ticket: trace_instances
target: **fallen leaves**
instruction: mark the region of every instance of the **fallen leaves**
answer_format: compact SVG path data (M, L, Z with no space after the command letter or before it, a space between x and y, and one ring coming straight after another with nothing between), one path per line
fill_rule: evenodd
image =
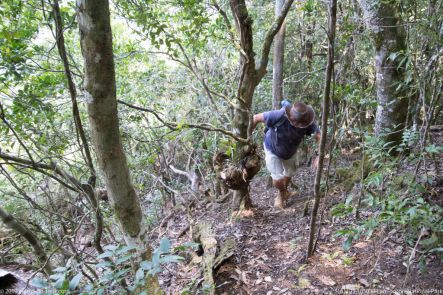
M333 279L328 276L322 275L320 275L316 277L323 285L330 286L335 286L336 284L336 283Z

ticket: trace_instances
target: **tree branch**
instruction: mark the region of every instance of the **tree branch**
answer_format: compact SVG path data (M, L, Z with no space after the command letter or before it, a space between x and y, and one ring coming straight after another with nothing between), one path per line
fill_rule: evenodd
M25 238L33 248L34 252L45 271L46 274L49 275L52 273L52 267L47 256L45 251L38 238L34 234L31 230L30 230L23 224L17 220L11 215L0 207L0 218L4 224L12 230Z
M234 133L221 128L218 128L208 123L194 124L190 123L186 123L168 122L161 118L156 111L148 108L139 107L120 100L116 100L121 104L128 106L128 107L153 114L161 123L172 130L179 130L183 128L193 128L200 129L208 131L219 132L230 137L239 142L244 143L249 143L248 139L243 138L239 136Z
M91 155L89 146L82 123L79 111L77 100L77 93L75 85L73 81L67 56L63 32L63 25L59 7L58 0L53 0L52 6L53 10L55 23L56 27L56 41L60 57L63 63L65 75L68 83L68 87L71 98L73 115L76 128L77 135L81 140L81 144L85 153L85 158L86 162L89 167L91 174L91 184L95 186L96 173L94 167Z
M261 54L261 59L257 69L256 69L259 76L263 76L265 75L268 62L269 58L270 49L274 38L280 29L285 19L294 0L286 0L282 8L281 13L277 18L274 23L271 27L266 34L264 42L262 47Z
M52 177L62 184L73 191L80 192L82 191L81 184L75 177L66 172L60 168L58 166L55 162L51 161L51 164L42 163L36 162L30 160L17 157L6 153L0 152L0 158L9 161L26 166L35 170L46 174L47 175ZM48 172L42 172L45 170L55 171L53 172L75 186L74 187L69 185L57 178L54 178L56 176L46 173Z

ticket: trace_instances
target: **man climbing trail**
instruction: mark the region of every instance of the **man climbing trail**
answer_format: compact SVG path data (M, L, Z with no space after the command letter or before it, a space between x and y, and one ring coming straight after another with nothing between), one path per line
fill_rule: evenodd
M277 188L279 192L275 200L274 206L278 208L283 209L287 200L290 195L287 188L290 181L296 170L296 159L297 149L302 140L305 136L309 136L315 133L317 144L320 140L320 131L315 122L315 114L312 107L302 102L297 102L292 105L287 105L279 110L270 111L254 115L253 120L253 129L255 129L256 125L261 122L265 123L268 129L264 137L264 146L266 166L270 173L273 180L273 186ZM313 167L316 168L318 161L318 155L313 162Z

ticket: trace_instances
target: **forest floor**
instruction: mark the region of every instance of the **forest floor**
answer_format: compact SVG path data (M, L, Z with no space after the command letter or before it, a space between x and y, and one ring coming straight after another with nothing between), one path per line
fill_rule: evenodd
M223 295L235 294L282 295L301 294L443 294L443 264L439 257L428 255L426 261L426 272L421 272L415 258L413 262L408 273L405 263L410 258L413 247L405 242L402 229L383 226L379 227L369 239L362 238L354 242L349 251L345 251L342 246L344 238L336 235L337 231L346 227L355 227L374 213L363 205L358 220L353 214L338 218L331 216L330 212L333 206L344 201L349 194L345 192L344 185L335 179L332 169L327 197L322 200L319 213L322 217L320 238L314 255L306 263L305 258L309 229L310 214L304 214L304 203L297 200L312 195L313 173L309 167L300 167L292 180L294 185L289 189L298 195L291 198L284 210L274 208L273 203L277 193L275 189L267 186L268 177L263 174L254 178L249 189L254 208L239 218L232 218L231 206L229 202L222 203L212 202L203 197L195 200L192 216L196 224L207 223L211 225L219 245L230 239L234 239L236 243L233 255L228 259L214 272L215 282L215 293ZM180 254L186 258L185 263L167 264L160 278L161 287L168 294L203 294L201 258L191 250ZM167 236L174 246L182 245L193 240L188 229L188 215L185 208L172 210L151 234L151 239L159 241L162 237ZM434 178L433 186L427 189L432 192L427 200L443 207L443 176L436 172L434 162L429 160L426 168L429 175ZM357 154L341 157L337 167L351 167L353 162L361 157ZM443 147L443 128L431 133L435 145ZM13 272L24 281L30 278L31 272L23 272L19 269L6 267L5 270ZM439 154L436 160L438 171L443 172L443 155ZM23 282L15 287L18 292L27 286ZM405 171L414 171L414 167L400 167ZM425 174L423 166L418 174ZM27 292L36 291L28 287Z
M331 183L328 195L319 210L319 215L324 207L321 229L321 234L315 253L306 264L305 259L309 229L310 215L304 216L304 202L297 202L297 196L313 195L311 190L299 191L284 210L278 210L273 207L276 190L266 186L267 176L259 176L252 181L250 191L254 207L252 211L241 218L231 220L230 204L209 203L202 200L196 204L194 219L197 223L208 222L213 226L217 240L221 244L230 237L236 240L234 255L215 271L216 294L344 294L354 294L361 291L370 294L413 294L418 292L434 294L443 294L443 262L435 256L429 256L425 273L419 271L418 263L413 263L408 273L404 263L410 258L412 247L406 244L400 229L378 228L369 239L362 238L354 242L350 250L346 252L342 248L343 238L336 236L337 231L347 226L356 227L363 220L372 214L370 210L361 209L359 221L353 215L338 219L331 217L330 210L332 206L345 200L347 195L339 183ZM198 293L195 285L201 284L201 265L189 263L166 267L168 271L161 276L162 287L170 294L181 294L185 290L190 290L186 294ZM184 211L168 221L165 232L176 246L192 240L188 234L178 238L188 224ZM299 187L310 188L314 176L308 167L301 167L292 182ZM440 203L443 190L442 183L437 183L435 201ZM443 137L440 133L435 139L437 145L443 145ZM443 158L441 154L438 160L439 171L443 171ZM343 160L340 166L352 165L350 161Z

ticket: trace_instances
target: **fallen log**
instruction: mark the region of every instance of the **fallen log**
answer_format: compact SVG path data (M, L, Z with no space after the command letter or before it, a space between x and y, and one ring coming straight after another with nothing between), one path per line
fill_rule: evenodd
M208 223L200 223L195 228L193 235L193 240L201 245L202 251L201 257L202 255L203 287L205 294L215 294L214 271L219 267L234 254L235 244L235 239L228 239L220 246L219 246L211 225Z

